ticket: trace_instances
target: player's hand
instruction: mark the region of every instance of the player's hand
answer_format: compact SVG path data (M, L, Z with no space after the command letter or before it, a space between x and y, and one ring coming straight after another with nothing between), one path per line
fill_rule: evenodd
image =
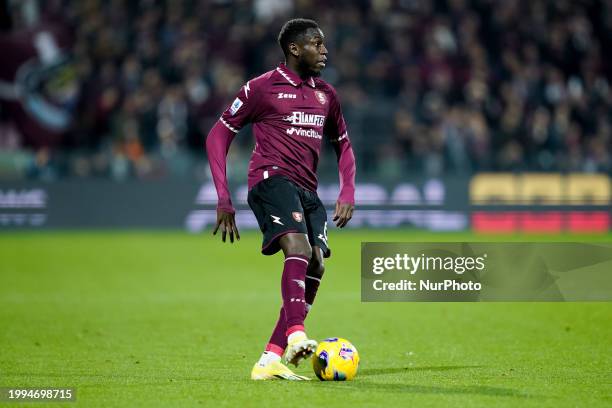
M337 227L342 228L345 226L352 217L354 210L354 205L349 203L341 203L337 202L333 219Z
M230 242L233 243L234 241L234 237L235 235L237 240L240 240L240 236L235 220L235 214L227 212L217 209L217 220L213 235L217 235L216 234L220 228L221 229L222 235L222 241L226 243L226 236L229 231Z

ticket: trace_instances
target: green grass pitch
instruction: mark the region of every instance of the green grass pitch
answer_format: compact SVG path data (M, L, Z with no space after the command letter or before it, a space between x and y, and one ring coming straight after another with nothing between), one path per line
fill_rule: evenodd
M326 262L326 275L306 325L312 338L340 336L350 339L359 350L362 363L356 380L344 383L302 382L250 382L249 372L266 342L280 307L281 256L265 257L259 254L260 234L246 231L238 245L222 244L217 237L170 232L57 232L0 234L0 387L76 387L77 402L52 405L97 407L205 406L224 407L292 406L361 407L401 406L516 407L612 406L612 371L612 303L360 303L359 241L584 240L611 241L611 236L589 237L485 237L468 234L435 234L410 231L333 230L330 235L334 256ZM312 375L309 364L296 370L301 374Z

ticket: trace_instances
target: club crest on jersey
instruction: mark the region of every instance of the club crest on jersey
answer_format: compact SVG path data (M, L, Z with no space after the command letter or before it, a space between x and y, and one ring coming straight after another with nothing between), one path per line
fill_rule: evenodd
M236 98L232 104L230 108L230 113L232 116L236 114L236 113L243 104L243 102L238 98Z
M315 95L318 101L323 105L325 105L327 101L327 99L324 93L320 91L315 91Z
M292 212L292 216L295 221L298 222L302 222L303 218L302 213L300 212Z

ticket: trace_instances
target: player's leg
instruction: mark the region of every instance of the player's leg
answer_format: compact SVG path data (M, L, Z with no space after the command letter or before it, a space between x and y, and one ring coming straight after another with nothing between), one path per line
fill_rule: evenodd
M286 323L287 347L285 357L287 361L297 366L301 360L309 357L315 352L317 342L308 338L304 326L304 320L306 316L305 298L306 280L307 269L312 255L312 250L306 234L288 233L280 239L279 243L285 255L285 265L283 273L281 290L283 299L283 307ZM303 223L303 217L295 217Z
M305 297L306 279L307 271L312 254L312 249L306 234L289 233L280 238L279 243L285 256L285 267L283 273L281 288L287 329L285 334L288 336L294 332L299 330L304 331L304 321L306 312L305 305L306 302Z
M327 245L327 215L324 207L316 194L303 191L299 191L303 211L292 211L291 217L293 221L306 223L307 235L297 234L286 234L278 241L286 258L294 254L309 259L305 277L304 300L304 319L315 298L324 270L323 257L330 257L330 251ZM287 348L288 342L287 333L291 336L293 331L297 332L294 336L307 337L298 329L303 328L303 318L301 326L293 327L294 331L288 329L295 323L290 320L288 325L286 311L283 305L280 311L276 325L262 358L267 359L266 355L270 355L274 358ZM310 349L300 351L296 354L289 348L286 356L287 360L295 364L310 354Z
M303 322L306 315L306 299L305 288L309 284L305 282L307 270L310 265L303 262L313 253L305 234L289 233L280 238L279 244L285 254L285 267L283 273L281 290L283 297L283 302L276 325L260 361L266 362L278 359L282 356L288 344L288 338L304 340L305 334ZM289 361L297 365L296 358L302 359L310 354L310 347L314 347L314 343L306 339L305 350L295 350L289 353ZM304 264L309 266L304 268Z
M305 220L307 225L309 241L312 247L312 254L307 272L305 293L307 313L310 309L314 301L322 278L325 270L324 265L324 259L330 256L331 252L328 246L327 227L327 213L322 203L316 194L311 192L303 193L302 201L305 211Z
M286 311L290 310L289 314L293 321L303 324L303 316L296 316L296 308L294 304L298 303L295 299L304 298L303 294L292 296L295 301L291 302L292 294L295 290L296 283L292 279L304 282L309 255L311 250L309 246L300 245L299 237L297 243L291 236L301 237L308 244L305 238L307 231L303 220L297 220L293 213L301 214L302 210L299 194L295 186L284 178L270 178L259 183L249 191L248 202L256 217L263 234L262 253L266 255L271 255L279 251L283 242L285 257L282 280L283 306L275 329L263 353L250 374L253 379L269 379L280 378L293 380L298 379L308 379L296 375L283 365L280 361L287 345L287 338ZM304 304L302 301L300 314L303 315Z
M324 272L323 253L319 246L312 246L312 255L307 269L305 285L305 311L306 317L313 303L322 277ZM287 331L287 323L284 308L281 307L276 325L266 348L266 352L282 355L287 346L287 337L285 334Z
M287 260L293 253L308 259L306 273L303 281L304 285L303 300L304 304L303 315L300 326L290 317L287 309L282 308L274 331L268 346L275 345L286 348L286 360L296 365L303 359L307 358L315 351L311 344L316 345L314 341L308 339L303 329L303 322L316 296L324 271L324 257L329 257L331 252L327 244L327 215L324 207L317 194L299 189L300 199L304 212L292 212L292 219L301 222L305 222L308 234L285 234L279 242ZM282 343L283 333L288 334L287 343ZM295 344L300 344L301 349L296 348ZM283 326L283 317L286 322Z
M323 258L323 250L318 246L314 245L312 248L312 255L308 267L306 277L305 299L306 305L306 315L309 312L313 304L322 278L325 270Z

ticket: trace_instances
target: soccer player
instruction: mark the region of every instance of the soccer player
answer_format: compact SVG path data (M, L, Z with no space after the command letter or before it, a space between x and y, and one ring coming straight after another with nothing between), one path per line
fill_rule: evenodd
M331 256L327 238L327 217L325 209L317 194L317 180L316 171L323 137L329 138L337 155L340 179L340 191L333 218L336 226L343 228L351 218L354 210L355 161L337 94L332 86L318 78L326 63L327 55L323 33L314 20L294 19L285 23L277 39L285 56L285 62L269 72L248 81L239 91L237 97L212 128L206 140L208 158L218 196L217 219L213 234L221 230L223 243L229 233L230 243L240 239L226 177L226 156L233 138L246 123L251 123L256 143L250 160L248 172L248 203L255 215L263 235L262 254L272 255L282 250L285 257L281 282L282 306L278 320L263 354L252 370L251 378L255 380L277 379L304 380L308 378L294 374L281 360L284 353L286 362L297 366L301 360L310 357L318 344L306 336L304 320L315 298L324 270L323 258Z

